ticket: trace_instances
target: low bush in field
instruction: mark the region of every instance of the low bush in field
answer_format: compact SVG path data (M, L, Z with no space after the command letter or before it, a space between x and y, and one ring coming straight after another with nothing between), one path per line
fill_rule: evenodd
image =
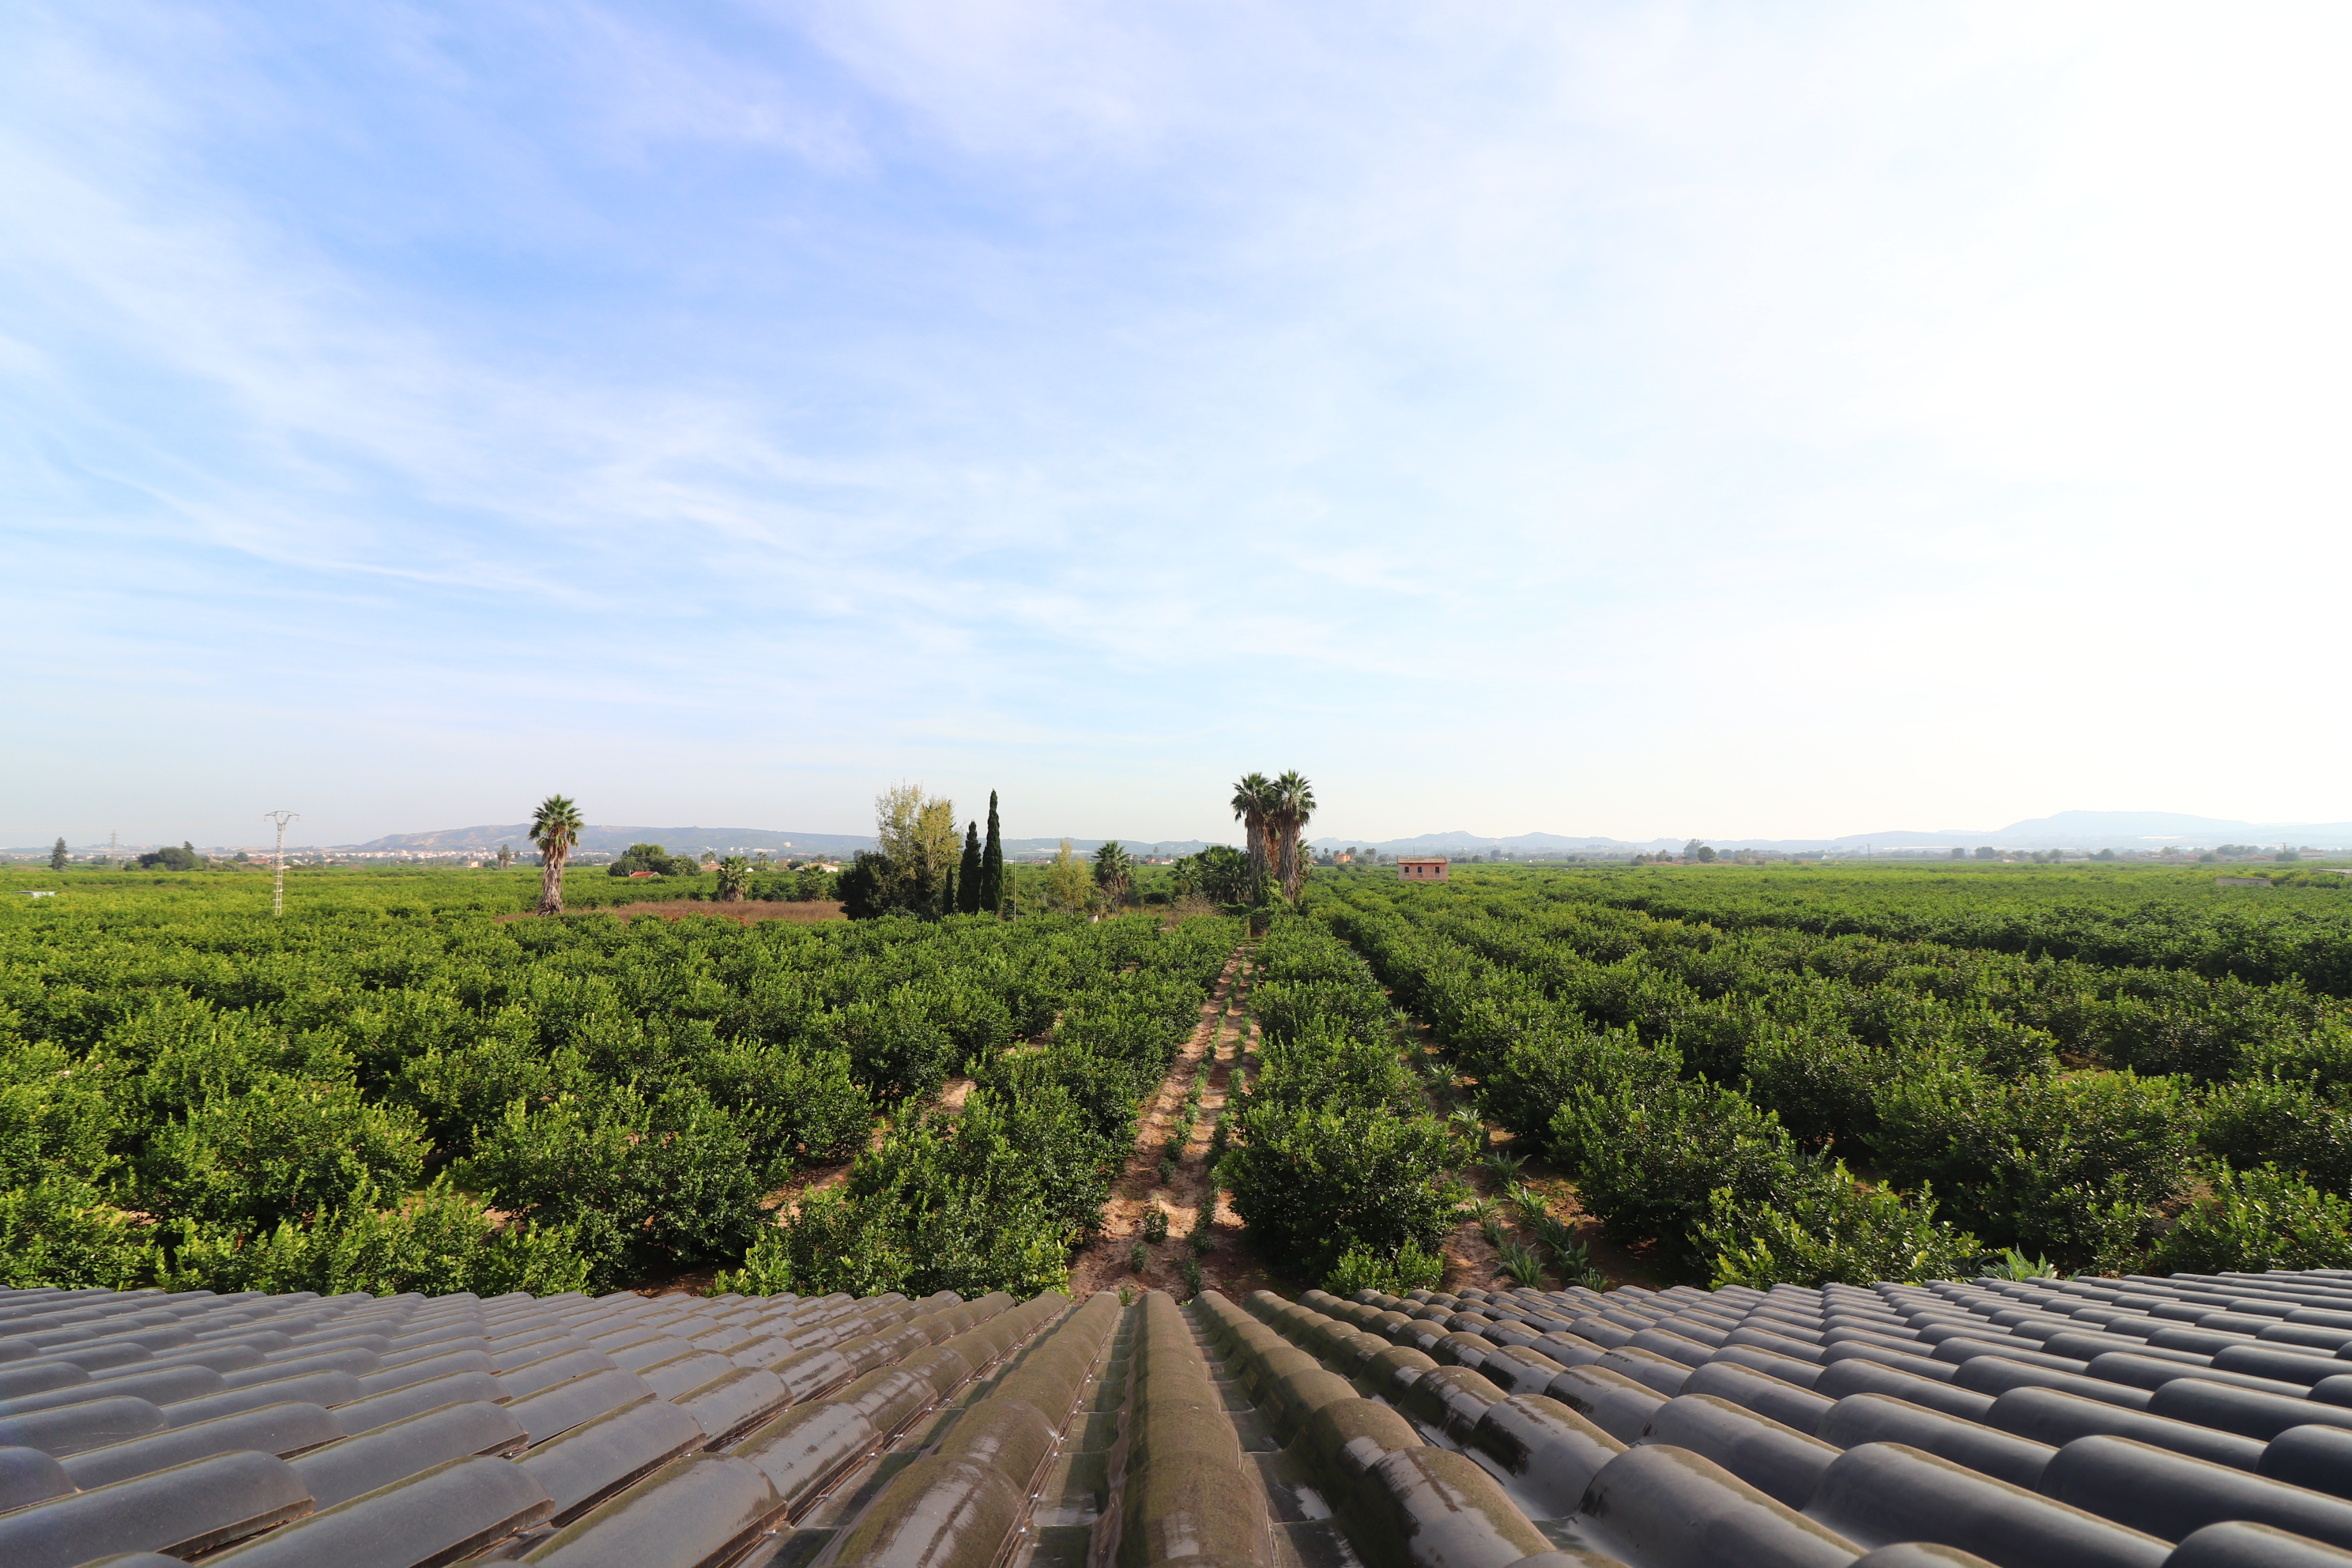
M113 1207L96 1186L69 1175L55 1174L0 1192L0 1288L131 1289L152 1280L163 1262L162 1249L153 1242L152 1227L142 1218Z
M1444 1258L1410 1240L1391 1255L1360 1242L1350 1247L1321 1281L1321 1289L1343 1299L1351 1299L1357 1292L1367 1289L1402 1297L1415 1289L1435 1289L1444 1276Z
M1833 1282L1862 1285L1881 1281L1965 1277L1984 1249L1974 1236L1936 1219L1932 1193L1924 1188L1910 1201L1890 1188L1870 1186L1854 1179L1842 1161L1806 1160L1799 1163L1768 1198L1741 1200L1727 1187L1711 1193L1709 1216L1696 1226L1696 1237L1711 1258L1713 1283L1765 1289L1783 1282L1812 1287Z
M1409 1242L1430 1247L1453 1226L1453 1203L1440 1188L1445 1174L1461 1164L1462 1149L1433 1116L1402 1117L1381 1106L1298 1108L1254 1104L1242 1117L1242 1142L1219 1166L1218 1180L1232 1194L1234 1207L1256 1236L1316 1276L1358 1244L1391 1258Z
M1734 1090L1698 1080L1667 1079L1644 1085L1585 1086L1573 1092L1554 1116L1550 1142L1578 1174L1580 1197L1629 1236L1655 1236L1679 1250L1687 1250L1697 1225L1710 1214L1715 1192L1725 1191L1742 1206L1767 1203L1789 1180L1797 1158L1792 1142L1777 1121Z
M1233 947L1237 927L1197 920L1166 931L1152 919L880 920L856 925L578 916L500 923L495 914L528 903L533 881L520 873L298 876L284 920L271 919L266 882L239 878L91 879L0 930L0 1279L30 1283L340 1289L563 1289L738 1262L774 1231L769 1194L806 1166L863 1155L880 1112L912 1129L950 1072L973 1069L1011 1103L1031 1095L1086 1133L1082 1160L1040 1143L1035 1223L1003 1184L945 1197L913 1176L883 1184L910 1205L895 1233L945 1262L908 1265L1014 1281L1042 1275L953 1247L952 1208L995 1247L1082 1231L1107 1183L1100 1142L1131 1137L1135 1101L1158 1078ZM878 1235L895 1197L869 1205ZM596 896L631 889L596 875Z
M450 1189L445 1182L413 1202L381 1211L363 1202L321 1214L301 1226L289 1219L266 1233L200 1229L184 1241L158 1281L167 1289L278 1292L311 1290L326 1296L362 1291L383 1295L416 1291L435 1295L470 1291L485 1298L520 1290L548 1296L590 1285L593 1263L574 1236L563 1228L502 1225L481 1204Z
M1654 1235L1673 1253L1747 1275L1832 1273L1859 1258L1957 1257L1937 1226L2080 1269L2153 1267L2167 1215L2194 1191L2200 1155L2248 1174L2266 1161L2321 1194L2352 1199L2352 921L2342 900L2300 913L2260 914L2183 884L2177 902L2135 904L2129 918L2070 914L2098 942L2067 949L2023 940L2039 889L2088 886L1999 872L1916 884L1934 892L1895 914L1813 896L1827 886L1861 895L1861 879L1819 879L1769 899L1742 892L1765 884L1747 869L1706 875L1475 868L1448 888L1407 887L1361 873L1318 879L1307 905L1422 1019L1488 1117L1547 1152L1578 1179L1581 1203L1627 1241ZM1959 889L2002 890L2001 940L1983 942L1943 903ZM2269 1224L2283 1248L2305 1245L2284 1199L2235 1209L2242 1251ZM1826 1151L1869 1169L1881 1185L1802 1184L1786 1173ZM1807 1196L1773 1223L1766 1195L1782 1184ZM2236 953L2221 932L2296 947ZM1940 1217L1898 1192L1932 1189ZM2129 922L2145 918L2172 933L2154 942Z
M767 1232L750 1251L740 1271L720 1275L716 1289L751 1294L901 1291L915 1298L948 1289L973 1296L1000 1289L1024 1297L1067 1285L1069 1249L1099 1214L1102 1148L1066 1095L1050 1090L1007 1104L987 1089L975 1089L958 1118L927 1117L891 1133L873 1155L856 1165L845 1186L814 1194L788 1223Z
M2352 1268L2352 1204L2334 1193L2323 1192L2268 1164L2240 1172L2219 1164L2210 1168L2210 1196L2192 1204L2155 1248L2148 1264L2158 1270L2201 1273Z
M1137 968L1115 968L1073 995L1048 1039L1034 1048L985 1055L975 1062L977 1085L956 1117L920 1113L900 1119L874 1151L856 1159L841 1187L815 1194L782 1225L763 1229L738 1269L722 1274L716 1289L750 1294L956 1290L969 1296L1001 1289L1024 1296L1067 1285L1069 1250L1097 1226L1110 1182L1135 1142L1138 1105L1165 1077L1230 949L1236 929L1226 921L1192 921L1128 951Z
M1402 1061L1386 1003L1369 969L1318 925L1289 918L1275 923L1259 952L1267 973L1313 976L1289 995L1320 997L1330 1010L1288 1016L1278 1039L1268 1035L1257 1079L1228 1104L1226 1118L1236 1132L1215 1173L1255 1237L1312 1277L1321 1277L1349 1254L1362 1254L1358 1268L1400 1268L1407 1247L1432 1248L1454 1222L1446 1178L1464 1160L1462 1145L1443 1122L1421 1108L1415 1080Z
M2045 1253L2069 1266L2122 1263L2152 1235L2154 1206L2186 1186L2195 1135L2181 1086L2176 1080L2101 1072L2009 1083L1968 1068L1933 1068L1900 1078L1881 1095L1878 1147L1883 1170L1897 1184L1931 1182L1947 1194L1950 1215L1994 1244Z

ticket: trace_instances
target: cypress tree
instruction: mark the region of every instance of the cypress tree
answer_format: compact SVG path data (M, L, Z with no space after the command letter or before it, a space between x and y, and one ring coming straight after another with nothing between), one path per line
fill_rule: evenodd
M976 822L969 822L956 885L958 892L957 911L965 914L978 913L982 906L982 851Z
M979 897L981 909L991 912L1001 911L1005 893L1005 882L997 794L992 790L984 845L982 853Z

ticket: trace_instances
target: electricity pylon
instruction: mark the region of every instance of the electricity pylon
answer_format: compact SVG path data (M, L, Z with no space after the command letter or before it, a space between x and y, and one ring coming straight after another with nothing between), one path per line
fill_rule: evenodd
M273 900L273 916L282 917L284 899L284 840L287 824L290 820L299 818L299 813L284 810L264 813L265 819L275 821L277 827L277 843Z

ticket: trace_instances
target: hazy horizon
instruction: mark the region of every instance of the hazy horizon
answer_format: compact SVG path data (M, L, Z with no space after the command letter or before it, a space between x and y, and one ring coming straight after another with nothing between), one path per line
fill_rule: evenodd
M2234 838L2269 842L2263 835L2291 828L2316 829L2319 848L2352 848L2352 824L2263 824L2168 813L2106 813L2077 810L1990 827L1886 828L1773 840L1752 836L1673 833L1632 840L1616 835L1561 833L1555 827L1484 834L1458 827L1388 836L1336 834L1320 826L1309 830L1307 841L1324 847L1397 847L1454 840L1491 845L1549 839L1638 848L1697 840L1724 847L1832 844L1853 847L1875 838L1888 850L1900 847L2215 847ZM818 854L847 853L851 839L872 843L872 834L803 827L692 825L613 824L590 819L581 843L583 850L605 854L625 847L620 840L651 836L675 854L708 847L799 847ZM507 841L520 853L528 851L528 824L478 823L448 827L394 831L341 842L307 839L290 831L288 848L447 854ZM1007 829L1005 842L1033 848L1067 839L1090 847L1113 837L1137 847L1238 842L1235 832L1205 836L1020 832ZM271 841L266 837L224 839L197 846L208 851L263 847ZM17 852L47 848L47 845L0 837L0 845ZM69 842L69 849L81 854L100 845ZM125 849L149 847L158 841L123 841ZM402 846L400 840L451 841Z
M530 6L34 0L0 18L0 498L18 593L4 628L19 761L0 783L9 840L248 842L278 806L316 844L520 817L559 790L600 822L775 822L858 834L879 788L915 779L976 816L1002 790L1008 831L1226 838L1233 777L1295 767L1316 781L1326 822L1381 841L1454 825L1616 837L1827 837L1881 825L2006 824L2086 800L2275 824L2352 819L2337 602L2352 568L2352 476L2336 456L2352 405L2350 11L2325 5L1710 7L1506 1L1471 9L1214 0L1174 13L1043 0Z

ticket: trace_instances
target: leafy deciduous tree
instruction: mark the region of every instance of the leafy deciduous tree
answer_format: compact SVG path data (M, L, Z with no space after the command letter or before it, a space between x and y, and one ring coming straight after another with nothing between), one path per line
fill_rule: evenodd
M920 784L900 784L877 796L876 808L877 848L888 862L905 908L929 916L944 912L940 904L956 851L952 801L925 795Z
M1071 840L1061 839L1056 853L1047 867L1045 879L1047 908L1075 911L1086 909L1092 900L1093 880L1088 866L1077 857Z

